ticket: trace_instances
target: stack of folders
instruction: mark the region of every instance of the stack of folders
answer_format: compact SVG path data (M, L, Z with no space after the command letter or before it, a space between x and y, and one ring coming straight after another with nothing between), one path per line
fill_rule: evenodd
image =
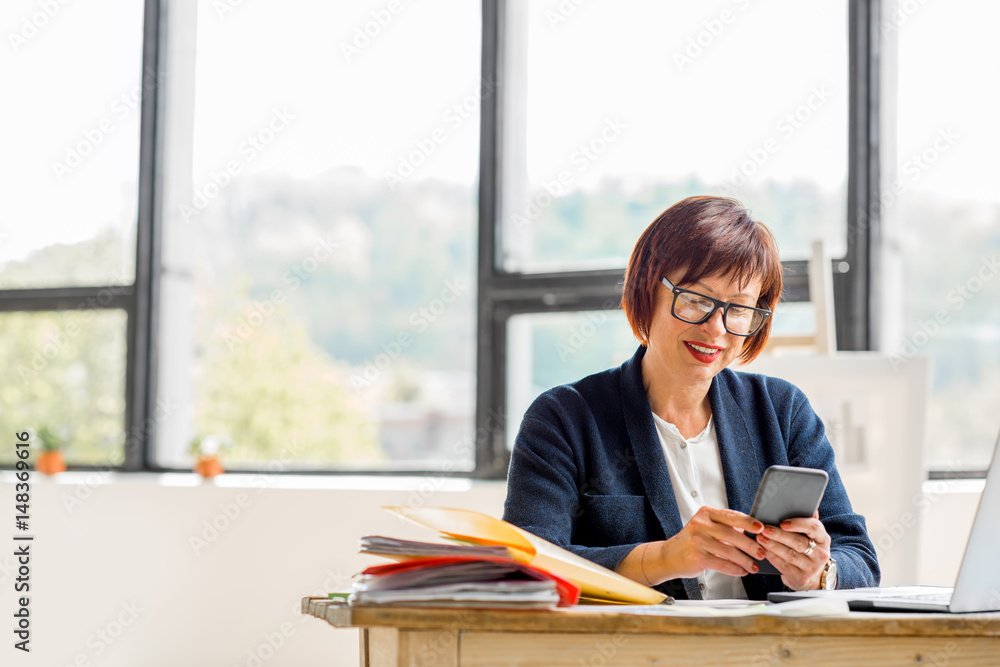
M392 605L438 607L542 609L575 604L579 597L579 588L555 575L507 558L464 555L447 557L417 557L405 561L369 567L356 578L348 603L355 605Z
M473 556L503 558L510 558L511 554L508 548L504 546L491 546L452 544L448 544L413 541L381 536L365 536L360 539L360 553L383 556L396 560L407 560L415 558L454 556Z
M385 557L398 562L369 568L358 576L347 601L354 604L392 604L422 606L547 607L584 602L610 604L645 604L672 603L672 598L580 557L507 522L473 511L449 508L411 507L385 507L392 513L437 532L448 543L416 542L380 536L368 536L361 539L361 552Z

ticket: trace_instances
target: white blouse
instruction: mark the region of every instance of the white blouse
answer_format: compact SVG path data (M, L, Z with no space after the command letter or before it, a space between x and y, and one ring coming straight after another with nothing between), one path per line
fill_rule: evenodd
M681 521L685 526L701 506L728 509L728 504L716 431L711 416L707 426L701 433L689 439L683 438L676 426L653 413L654 422L665 456ZM748 599L741 578L711 570L707 570L697 577L703 599Z

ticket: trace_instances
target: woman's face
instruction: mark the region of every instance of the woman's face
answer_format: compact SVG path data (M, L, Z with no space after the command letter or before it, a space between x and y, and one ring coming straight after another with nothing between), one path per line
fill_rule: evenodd
M674 295L669 288L661 283L657 290L656 303L650 330L647 356L651 355L658 369L684 384L698 384L708 382L721 370L737 359L747 338L726 332L723 322L723 309L718 309L702 324L691 324L673 317L671 310ZM762 284L759 278L752 279L743 287L730 275L705 277L692 284L680 284L676 282L685 274L682 270L666 276L674 285L725 301L753 307L757 306Z

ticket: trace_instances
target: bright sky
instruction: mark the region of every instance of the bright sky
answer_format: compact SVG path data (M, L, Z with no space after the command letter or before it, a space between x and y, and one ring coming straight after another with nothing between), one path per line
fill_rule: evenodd
M534 183L572 165L580 144L598 137L609 119L620 118L626 125L603 155L578 173L573 185L588 187L607 175L666 182L693 175L718 184L751 153L775 146L754 179L809 179L827 190L841 187L846 176L846 2L734 0L693 3L623 0L590 0L557 24L558 0L521 1L527 37L527 178ZM196 186L230 160L241 160L244 174L268 169L307 179L339 166L355 165L379 179L421 144L435 148L414 175L473 185L478 171L479 2L436 0L390 2L325 3L314 0L243 2L222 16L216 8L224 3L202 0L198 17L193 178ZM13 101L0 108L6 158L0 164L0 263L52 242L75 242L92 236L101 228L134 226L138 110L130 96L138 87L142 4L128 0L99 0L61 5L53 17L44 16L37 0L7 0L0 11L0 89L13 92ZM991 31L1000 21L1000 2L966 0L918 3L897 29L901 53L898 131L900 162L931 147L939 131L951 128L958 138L910 186L950 196L1000 201L994 157L1000 145L995 113L1000 104L1000 49ZM267 128L279 110L293 120L248 161L245 140ZM351 44L376 12L383 22L366 43ZM66 161L74 146L92 150L74 167ZM809 116L797 129L782 119L795 111ZM685 52L690 40L702 41L701 53ZM465 118L452 107L468 103ZM678 67L677 55L696 56ZM71 167L60 175L56 162Z
M0 7L0 90L5 91L5 102L0 108L0 127L4 128L3 158L0 162L0 264L54 242L73 243L92 237L102 227L134 227L139 112L131 96L139 85L142 18L142 4L131 0L90 0L81 3L53 4L59 9L49 18L36 1L9 0ZM68 152L79 143L88 154L60 177L52 165L66 162Z

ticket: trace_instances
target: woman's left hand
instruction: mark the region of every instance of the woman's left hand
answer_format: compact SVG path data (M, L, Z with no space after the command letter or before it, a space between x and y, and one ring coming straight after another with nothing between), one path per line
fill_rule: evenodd
M817 513L811 518L796 518L782 522L780 527L768 526L755 538L767 553L766 557L782 575L782 582L792 590L818 590L820 576L830 557L831 539ZM816 544L810 549L812 543Z

